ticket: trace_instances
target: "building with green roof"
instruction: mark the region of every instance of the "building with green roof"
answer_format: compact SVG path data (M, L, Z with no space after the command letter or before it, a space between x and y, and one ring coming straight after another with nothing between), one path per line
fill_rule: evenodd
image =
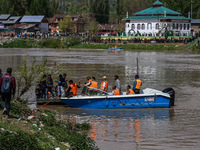
M133 16L125 18L122 20L126 20L125 32L127 36L133 35L152 36L164 35L168 34L182 36L189 36L191 33L191 19L183 16L182 17L181 13L175 11L165 7L164 8L163 3L158 0L157 1L153 3L152 7L146 9L138 12L133 14Z

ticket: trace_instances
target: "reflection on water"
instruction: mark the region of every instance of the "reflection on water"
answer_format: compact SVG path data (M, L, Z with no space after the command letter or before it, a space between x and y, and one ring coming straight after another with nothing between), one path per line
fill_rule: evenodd
M100 85L102 76L106 76L109 83L109 91L115 82L113 76L118 73L122 86L122 90L125 91L127 84L133 85L134 76L137 71L136 58L139 57L139 72L143 83L142 88L150 87L160 90L169 87L173 87L176 93L175 104L176 106L172 109L152 109L130 110L85 110L69 108L65 106L47 106L46 109L50 109L58 111L63 119L71 120L69 121L81 123L86 122L91 123L92 127L90 131L89 136L95 140L98 147L103 150L108 150L113 149L117 150L148 149L193 150L197 150L200 145L199 138L200 132L200 128L199 124L200 120L200 104L199 100L200 82L200 54L195 54L160 52L139 52L125 51L122 53L116 54L101 50L77 50L55 49L0 49L0 67L5 73L6 67L12 67L15 72L18 66L26 55L30 56L28 60L30 65L35 56L36 61L41 62L45 57L48 61L48 66L50 69L54 62L61 63L64 65L63 69L60 73L67 73L67 78L76 81L80 79L82 84L85 82L88 75L95 76ZM30 91L27 96L27 98L34 100L34 92ZM56 81L58 75L53 75L54 81Z

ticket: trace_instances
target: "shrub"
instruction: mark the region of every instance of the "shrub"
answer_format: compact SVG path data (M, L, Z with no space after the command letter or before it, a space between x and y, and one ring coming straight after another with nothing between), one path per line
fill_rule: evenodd
M36 149L38 150L42 150L42 149L38 144L38 142L35 136L33 135L31 135L25 132L20 130L21 131L14 132L16 133L12 132L9 132L7 131L0 134L0 149L3 150L10 150L8 149L17 150L22 150L26 149L29 150L33 149L32 150Z

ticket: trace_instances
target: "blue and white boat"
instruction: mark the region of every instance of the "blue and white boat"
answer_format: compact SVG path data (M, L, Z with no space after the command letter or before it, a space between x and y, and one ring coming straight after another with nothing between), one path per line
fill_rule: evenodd
M121 47L115 47L117 48L114 47L110 48L109 46L108 51L109 52L119 52L123 51L123 48Z
M171 98L169 94L153 89L147 88L142 91L142 94L126 95L121 95L115 96L100 90L99 89L95 89L95 95L93 94L89 94L93 90L89 90L91 91L86 93L88 94L75 96L68 98L63 96L60 100L70 107L80 108L89 109L123 109L152 108L169 108L170 106L170 100Z

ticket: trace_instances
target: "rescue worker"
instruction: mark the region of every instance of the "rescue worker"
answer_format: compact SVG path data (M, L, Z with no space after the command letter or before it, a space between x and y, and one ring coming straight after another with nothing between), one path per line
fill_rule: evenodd
M114 78L116 81L115 82L116 90L117 88L120 92L121 95L121 87L120 80L117 78L119 78L118 75L115 75Z
M141 80L139 79L139 75L135 75L135 79L133 87L133 92L134 90L135 94L140 94L140 88L142 84Z
M135 94L133 90L132 90L130 85L127 85L127 88L126 95L130 95Z
M92 82L92 80L90 76L87 77L88 83L85 84L85 86L91 86Z
M88 93L88 87L90 87L92 83L92 80L90 76L88 76L87 79L88 83L85 83L85 85L82 91L82 95L84 95Z
M117 90L115 84L112 88L112 95L120 95L120 92L118 88Z
M90 96L91 95L97 95L97 90L91 88L94 88L98 89L98 82L95 81L95 77L92 77L92 81L90 82L91 84L89 86L90 88L88 88Z
M70 84L66 90L67 94L66 92L66 96L70 96L69 95L73 96L77 95L77 88L81 88L80 87L80 81L76 82L79 83L78 86L75 82L74 84L72 79L71 81L70 79L69 84Z
M97 88L98 90L98 82L95 81L95 77L92 77L92 81L90 87Z
M103 80L100 87L100 90L105 91L107 92L108 90L108 82L106 80L106 76L103 76L102 79Z

